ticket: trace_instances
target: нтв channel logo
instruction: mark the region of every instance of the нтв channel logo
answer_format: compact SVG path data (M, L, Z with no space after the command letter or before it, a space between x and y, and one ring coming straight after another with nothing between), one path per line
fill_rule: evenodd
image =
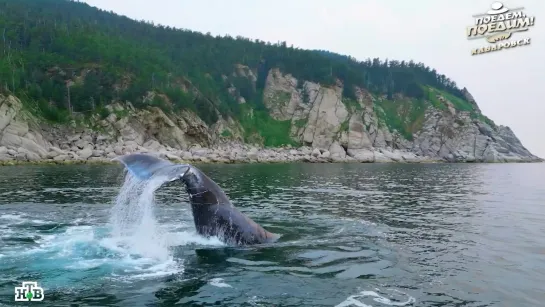
M22 283L22 287L15 287L15 301L42 301L44 298L44 289L38 286L37 282L26 281Z

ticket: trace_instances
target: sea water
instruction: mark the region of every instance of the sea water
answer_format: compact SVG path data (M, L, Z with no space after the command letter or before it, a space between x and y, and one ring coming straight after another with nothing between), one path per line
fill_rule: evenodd
M352 307L419 306L515 306L524 307L545 306L545 260L545 164L293 164L203 165L202 170L224 190L237 208L268 230L282 235L281 241L261 246L227 247L215 239L205 239L196 234L187 195L178 183L165 184L157 189L158 181L139 182L126 177L121 166L18 166L1 168L0 185L0 305L13 306L14 289L23 281L37 281L45 290L44 306L162 306L179 305Z

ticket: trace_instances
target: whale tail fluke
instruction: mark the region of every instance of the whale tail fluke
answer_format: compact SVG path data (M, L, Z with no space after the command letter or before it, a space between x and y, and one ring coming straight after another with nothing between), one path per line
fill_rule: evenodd
M237 240L237 244L250 244L274 242L280 238L279 234L271 233L242 213L233 206L224 192L215 182L194 166L187 164L176 164L152 155L139 153L121 156L113 159L123 164L129 173L140 180L159 180L157 188L168 182L179 180L185 185L185 190L189 194L192 211L198 233L207 236L227 233L228 237L224 241Z
M167 181L172 181L180 178L191 166L187 164L175 164L169 161L150 155L137 153L139 154L130 154L117 157L111 160L121 162L128 170L132 174L140 180L147 180L154 176L159 175L168 177Z

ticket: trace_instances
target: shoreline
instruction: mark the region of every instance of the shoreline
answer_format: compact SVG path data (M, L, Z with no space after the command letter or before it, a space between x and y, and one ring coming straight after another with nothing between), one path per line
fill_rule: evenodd
M162 153L144 152L137 153L150 154L178 164L210 165L221 164L294 164L301 163L318 164L322 163L329 164L347 164L351 163L362 164L508 164L545 163L545 160L517 160L497 162L491 161L450 161L438 158L420 157L416 159L403 160L359 161L351 157L337 159L314 157L309 158L305 157L298 159L223 159L211 159L204 157L200 159L178 159L170 157L166 154ZM120 162L113 160L115 157L110 158L94 157L95 158L85 160L81 159L56 160L52 159L22 160L13 159L7 160L0 160L0 167L7 166L46 166L89 165L116 165Z
M545 161L525 149L507 126L495 132L489 127L476 124L459 139L447 141L442 139L443 132L436 136L434 123L423 131L420 141L416 143L392 136L388 130L376 130L376 138L371 141L366 134L356 131L352 134L345 133L332 138L323 134L315 135L317 139L293 145L264 146L263 140L257 140L252 144L238 140L217 136L219 132L199 122L185 123L183 129L178 126L162 112L155 114L140 114L135 123L138 127L132 127L127 116L118 119L114 111L128 110L122 107L111 111L107 119L99 121L102 132L79 126L40 126L39 122L23 114L19 117L14 116L23 109L22 102L10 95L7 103L2 103L2 108L8 107L7 111L8 117L0 115L0 126L6 127L0 132L0 165L36 165L114 164L113 158L132 153L146 153L175 162L193 164L294 163L536 163ZM322 127L319 133L326 133L328 127ZM469 122L470 118L464 115L463 119ZM194 127L194 131L187 130L189 126ZM433 113L435 117L442 115Z
M52 146L46 150L33 151L20 147L16 149L0 146L0 166L17 165L47 165L118 164L113 159L120 156L135 153L149 154L175 163L196 164L240 164L261 163L265 164L280 163L533 163L544 162L538 157L533 156L507 155L502 156L490 155L480 158L461 152L455 156L451 154L447 157L419 155L413 152L406 150L387 148L345 149L340 146L336 148L332 146L327 150L305 146L296 148L288 147L271 148L246 144L219 144L213 147L203 147L196 145L184 150L152 142L147 146L142 146L135 144L96 144L81 142L71 146L64 144L59 147Z
M260 161L250 162L237 161L231 162L218 162L212 161L206 162L202 162L178 160L168 160L174 163L181 164L203 165L240 164L522 164L545 163L545 161L520 161L498 162L454 162L434 160L424 160L417 162L396 161L382 162L364 162L352 161L320 162L298 161L276 161L258 162ZM76 161L60 161L42 160L40 161L0 161L0 167L21 166L58 166L81 165L97 166L100 165L118 165L120 162L112 161L98 161L94 160Z

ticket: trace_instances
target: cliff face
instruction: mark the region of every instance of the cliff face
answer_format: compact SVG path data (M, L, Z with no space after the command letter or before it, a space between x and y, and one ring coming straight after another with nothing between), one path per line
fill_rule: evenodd
M213 144L218 144L217 139L218 133L213 129L220 129L231 124L222 119L212 127L208 127L198 116L190 112L182 112L178 114L165 114L160 108L152 107L142 110L135 110L129 102L125 105L113 104L107 107L109 113L104 119L96 115L84 122L74 120L68 125L54 125L43 121L26 110L20 100L13 96L0 96L0 161L16 160L21 161L35 161L51 159L55 161L80 160L99 160L137 151L166 152L172 152L176 149L186 149L192 145L209 147ZM231 129L236 131L237 127Z
M420 161L477 162L529 162L541 160L526 149L508 127L497 126L482 116L475 102L466 89L468 106L443 96L439 91L429 89L429 98L417 101L398 95L391 99L376 96L361 88L355 88L356 100L343 97L343 84L339 81L337 85L328 87L312 82L297 80L289 74L285 75L278 69L271 69L267 76L263 93L263 102L273 120L290 125L286 137L301 145L299 149L288 148L271 150L259 150L243 143L245 139L260 140L259 132L251 139L241 123L229 117L222 117L210 127L193 112L185 111L167 114L158 107L135 109L130 102L116 103L107 106L108 114L79 120L77 116L70 125L55 125L47 123L27 110L18 98L11 96L0 96L0 161L73 160L101 160L132 152L157 152L170 159L231 161L247 160L252 161L357 161L361 162ZM257 81L250 68L238 65L232 76L243 76L253 83ZM235 86L231 83L230 92L239 104L244 105L246 100L238 94ZM155 93L149 92L143 101L154 100ZM253 117L253 109L249 108L246 117Z
M285 76L277 70L272 70L268 76L265 97L272 116L280 120L292 120L292 137L312 147L323 148L342 156L346 154L359 160L367 162L391 160L405 160L414 159L414 155L447 161L474 162L492 162L531 161L539 160L524 147L509 127L497 126L477 118L473 119L470 112L457 110L455 104L439 94L432 93L445 108L438 108L425 101L416 118L409 118L410 110L403 109L407 104L401 96L394 102L398 118L415 132L409 139L390 127L381 116L384 110L380 105L386 97L375 97L363 89L357 88L357 100L355 105L343 101L342 92L342 84L332 88L326 88L312 82L305 82L302 91L296 88L297 80L289 75ZM475 112L481 113L472 96L465 90L469 98L468 102L475 107ZM417 104L413 101L409 107L415 109ZM403 152L403 154L391 154L394 152ZM306 102L304 96L308 97Z

